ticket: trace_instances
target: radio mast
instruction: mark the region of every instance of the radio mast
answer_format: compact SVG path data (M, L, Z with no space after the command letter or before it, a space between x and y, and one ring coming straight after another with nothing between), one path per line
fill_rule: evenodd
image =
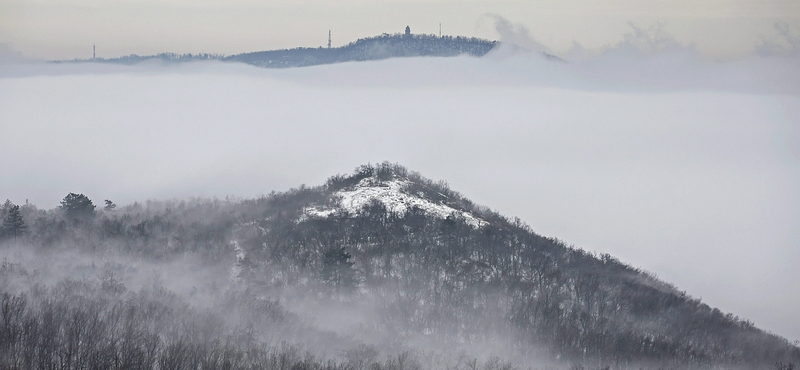
M327 45L328 49L332 48L331 47L331 30L329 30L328 44Z
M92 58L93 60L96 59L96 45L93 44L93 56Z

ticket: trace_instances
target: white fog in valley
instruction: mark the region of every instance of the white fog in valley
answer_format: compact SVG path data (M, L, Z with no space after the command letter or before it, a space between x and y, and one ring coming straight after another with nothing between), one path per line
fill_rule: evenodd
M446 180L454 190L505 215L519 217L540 234L555 237L586 250L610 254L653 273L691 295L793 341L800 339L800 288L800 191L800 60L793 39L762 46L760 54L720 63L698 55L692 48L665 41L658 28L634 29L616 46L595 54L573 50L565 62L547 60L532 50L539 44L522 34L508 34L522 47L503 46L482 58L407 58L274 70L233 63L199 62L180 64L144 63L133 66L98 64L50 64L28 61L5 61L0 68L0 196L21 205L28 201L42 208L54 208L68 192L84 193L97 203L108 198L121 205L148 200L199 197L249 197L299 186L321 184L331 175L350 172L360 164L394 161L435 180Z

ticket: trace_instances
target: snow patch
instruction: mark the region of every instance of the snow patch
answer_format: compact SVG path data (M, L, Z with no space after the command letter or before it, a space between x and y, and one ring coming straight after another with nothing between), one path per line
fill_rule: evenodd
M232 243L234 247L234 251L236 256L236 261L235 265L231 269L231 281L237 282L241 280L241 274L243 270L242 265L246 257L244 249L239 245L238 241L234 239Z
M372 177L368 177L351 187L336 192L333 196L336 204L335 208L316 206L306 207L300 220L326 218L340 210L351 214L358 214L364 206L374 201L378 201L384 205L388 212L401 216L414 207L421 209L429 214L442 219L452 215L456 215L465 220L468 225L477 228L487 225L487 222L474 216L470 213L458 210L442 203L436 203L424 198L421 192L417 195L409 194L406 190L412 182L401 179L396 179L385 181Z

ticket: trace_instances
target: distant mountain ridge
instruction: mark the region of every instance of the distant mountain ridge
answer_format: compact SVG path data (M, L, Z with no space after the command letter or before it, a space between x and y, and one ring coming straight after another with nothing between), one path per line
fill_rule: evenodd
M379 36L362 38L341 47L326 48L320 47L316 48L302 47L287 49L251 52L228 56L204 53L200 54L186 54L164 53L148 56L130 55L117 58L102 58L75 60L70 62L88 62L134 64L149 60L158 60L170 62L184 62L202 60L215 60L245 63L261 67L276 68L299 67L355 61L363 61L402 57L428 56L433 57L449 57L463 55L478 57L483 56L500 43L475 37L452 36L440 36L408 33L410 34L383 34Z

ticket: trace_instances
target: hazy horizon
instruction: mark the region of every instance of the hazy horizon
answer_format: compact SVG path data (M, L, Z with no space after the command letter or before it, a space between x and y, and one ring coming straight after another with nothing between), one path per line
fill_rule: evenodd
M188 2L179 0L102 2L91 0L44 0L38 1L8 0L0 3L0 45L31 59L62 60L91 58L93 45L97 45L97 57L110 58L132 54L149 55L163 52L232 54L273 49L326 46L328 31L332 32L334 46L344 45L361 37L400 32L409 25L413 33L439 34L456 35L500 39L492 15L504 16L513 24L528 30L540 44L556 55L568 54L575 49L599 50L615 45L633 24L640 28L661 27L682 45L692 46L707 58L725 60L741 58L757 51L765 43L775 42L787 46L786 37L797 41L800 31L800 2L784 0L718 0L702 2L683 0L669 0L656 3L627 0L580 1L567 3L553 0L531 2L515 0L492 1L478 0L468 2L399 0L376 2L353 0L332 2L324 0L255 2L250 0Z

